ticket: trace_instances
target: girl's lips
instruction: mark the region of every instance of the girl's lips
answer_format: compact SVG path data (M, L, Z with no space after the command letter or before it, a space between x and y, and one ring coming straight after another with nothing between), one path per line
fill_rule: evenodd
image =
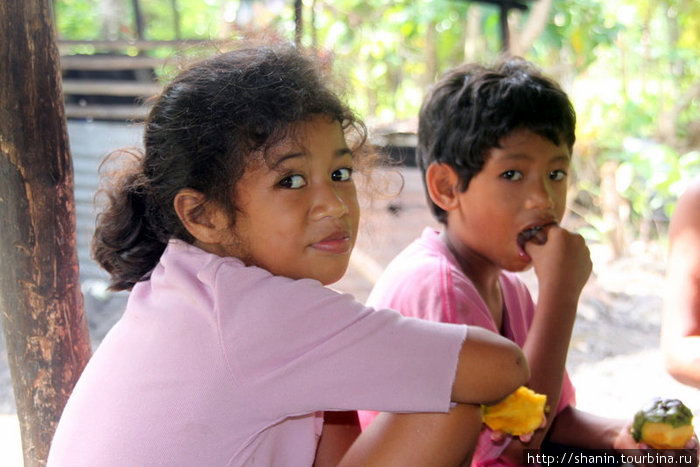
M352 248L351 238L348 234L344 233L339 233L333 234L311 245L315 249L334 254L345 254L350 252Z

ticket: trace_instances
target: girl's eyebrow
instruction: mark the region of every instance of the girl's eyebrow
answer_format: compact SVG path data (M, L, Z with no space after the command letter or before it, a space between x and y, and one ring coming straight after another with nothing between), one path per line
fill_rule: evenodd
M271 169L276 169L285 162L291 159L300 158L308 158L310 154L303 152L298 152L296 153L284 154L274 161L272 165L271 164ZM335 151L333 157L336 158L340 158L347 155L353 155L353 152L349 148L345 147L344 148L340 148Z
M275 162L271 165L271 169L276 169L281 165L288 160L296 158L305 157L306 157L306 153L298 153L284 154L274 161Z

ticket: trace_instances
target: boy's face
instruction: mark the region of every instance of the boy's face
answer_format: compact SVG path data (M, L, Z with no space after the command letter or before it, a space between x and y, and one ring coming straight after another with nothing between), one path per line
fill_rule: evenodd
M461 255L474 256L501 269L520 271L529 268L531 259L518 244L518 236L523 231L561 221L566 208L567 183L571 154L565 143L558 145L528 130L516 130L500 140L501 148L492 148L489 152L482 170L471 179L467 190L459 194L459 208L448 212L448 235Z
M247 264L262 267L274 274L295 278L314 278L327 285L339 280L345 273L358 231L359 209L352 173L354 162L353 154L348 148L340 124L325 117L319 117L298 124L295 138L287 138L269 151L266 163L261 163L247 169L236 188L238 211L233 229L233 239L226 249L227 254L241 259Z

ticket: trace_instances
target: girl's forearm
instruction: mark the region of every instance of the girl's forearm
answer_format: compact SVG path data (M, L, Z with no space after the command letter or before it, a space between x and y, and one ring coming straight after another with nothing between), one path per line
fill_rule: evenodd
M324 412L324 424L322 434L317 449L314 463L314 467L333 467L337 466L340 460L360 434L361 430L357 413L356 411L348 411L344 412Z
M408 465L436 465L448 467L469 466L481 429L481 409L479 405L456 404L448 413L412 413L402 414L380 413L352 446L337 467L404 467Z

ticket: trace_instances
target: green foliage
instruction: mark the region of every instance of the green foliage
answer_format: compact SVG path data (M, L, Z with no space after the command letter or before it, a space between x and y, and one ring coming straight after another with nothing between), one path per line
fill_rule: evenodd
M693 0L555 0L543 31L524 55L559 81L570 94L578 115L576 158L581 168L577 187L590 228L603 233L599 204L600 169L607 160L619 160L618 189L628 202L633 231L664 208L668 213L682 188L692 176L698 175L698 154L700 123L700 98L692 92L700 83L700 2ZM492 63L500 54L499 10L495 7L463 0L304 0L304 33L301 42L333 58L334 68L347 81L347 96L352 106L372 124L416 117L425 90L437 76L464 61L467 48L473 59ZM211 39L232 34L231 19L243 0L177 0L181 37ZM59 36L66 39L104 39L100 5L107 0L54 0ZM147 39L171 40L176 38L172 0L141 0ZM293 1L259 0L255 4L277 5L273 17L257 15L255 19L290 40L294 37ZM119 32L123 37L135 37L130 0L109 0L122 3L127 13L121 20ZM516 32L521 30L533 14L534 7L512 26ZM479 26L478 35L467 37L468 24ZM649 141L642 147L631 149L629 141ZM167 55L174 51L157 51Z
M700 151L691 151L681 155L675 150L665 145L641 141L629 140L624 152L620 155L622 161L616 173L617 191L629 201L634 216L633 220L642 222L653 220L656 213L663 212L666 217L670 217L676 200L688 186L695 176L700 176Z
M100 39L99 0L63 0L54 2L56 21L59 37L67 39L78 39L83 40Z

